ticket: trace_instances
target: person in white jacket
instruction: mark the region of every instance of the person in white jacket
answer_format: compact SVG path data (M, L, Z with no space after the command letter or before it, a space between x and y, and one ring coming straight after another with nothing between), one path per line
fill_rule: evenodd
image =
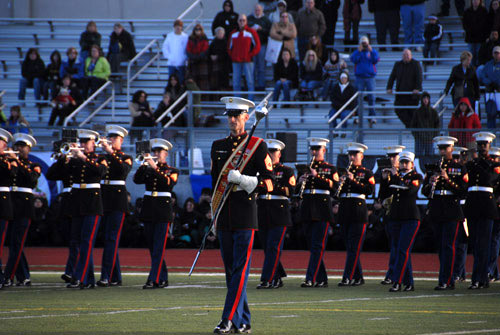
M163 44L162 49L163 55L166 60L167 58L167 64L169 72L169 75L176 74L181 82L183 84L186 70L186 63L187 59L186 48L188 40L188 35L183 32L183 22L180 20L176 20L174 23L174 31L169 33L166 38Z

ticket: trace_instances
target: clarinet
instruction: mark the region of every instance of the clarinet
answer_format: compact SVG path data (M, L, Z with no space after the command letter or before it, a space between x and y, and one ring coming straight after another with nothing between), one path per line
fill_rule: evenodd
M344 184L346 179L347 179L347 175L346 178L345 178L340 182L338 187L335 193L334 197L337 198L339 197L341 190ZM346 176L352 166L353 162L354 161L350 161L348 166L346 170Z
M436 180L432 185L431 190L430 199L433 199L436 186L439 179L439 175ZM440 161L439 166L439 167L441 171L442 167L444 160L444 156L442 156Z
M302 199L303 197L303 193L304 193L307 181L307 178L305 178L301 185L301 187L299 193L299 198ZM309 169L311 169L315 161L315 157L313 155L311 161L311 162L309 166Z

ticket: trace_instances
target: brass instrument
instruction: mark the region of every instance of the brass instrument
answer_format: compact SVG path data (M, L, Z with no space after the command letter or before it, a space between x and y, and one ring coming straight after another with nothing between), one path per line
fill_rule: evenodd
M135 159L136 164L145 165L149 164L145 161L149 159L157 160L158 158L159 157L148 155L142 154L138 154Z
M346 174L344 179L340 182L334 196L336 198L338 198L340 194L342 188L344 184L346 179L347 179L347 174L351 168L353 163L353 161L351 160L346 170Z
M95 143L96 147L103 147L103 143L105 143L110 144L111 142L111 141L104 137L99 136L99 137Z
M18 155L19 153L19 151L9 150L7 150L2 153L8 155L11 154Z
M307 178L305 178L301 184L301 187L299 193L299 198L302 199L303 197L303 193L304 193L307 181ZM309 166L309 169L310 171L315 161L315 157L313 154L311 161L311 162Z
M390 213L393 200L393 195L390 195L392 196L386 198L382 201L382 205L386 212L386 215L389 215Z
M73 151L80 151L84 149L80 147L75 147L71 145L73 143L62 143L59 150L61 154L66 155L70 154L72 150Z
M439 180L439 176L438 176L433 184L432 183L431 192L429 198L432 199L433 199L435 190L437 183ZM444 156L441 156L441 159L439 164L439 168L441 171L444 160Z

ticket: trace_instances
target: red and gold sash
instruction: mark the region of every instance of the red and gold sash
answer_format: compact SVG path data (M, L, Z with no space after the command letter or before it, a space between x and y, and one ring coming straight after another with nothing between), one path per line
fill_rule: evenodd
M223 195L225 190L228 186L228 175L229 171L235 169L236 164L241 154L241 152L246 141L242 141L234 151L225 163L218 177L218 178L213 195L211 207L212 211L212 215L215 215L220 206L221 209L227 198L223 200ZM242 172L252 157L258 147L263 140L257 137L252 137L249 142L248 146L243 155L242 163L239 168L239 171ZM214 216L214 225L215 227L218 217Z

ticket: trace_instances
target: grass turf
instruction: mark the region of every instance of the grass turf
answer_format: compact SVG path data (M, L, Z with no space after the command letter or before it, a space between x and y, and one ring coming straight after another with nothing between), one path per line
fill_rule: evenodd
M277 290L255 290L259 278L253 275L249 281L248 293L252 319L253 334L354 334L358 335L454 333L467 334L472 331L499 329L492 334L500 334L500 283L493 283L489 289L472 291L466 289L467 283L457 283L457 289L453 291L437 292L432 289L437 282L416 280L416 292L389 293L387 286L380 285L378 280L368 280L364 286L341 288L336 286L337 280L330 278L330 288L299 288L301 278L286 278L284 287ZM222 275L203 276L198 274L189 279L185 274L173 274L169 275L170 287L166 289L141 290L146 277L142 275L125 275L123 287L76 290L66 289L56 274L37 273L32 275L33 287L13 287L0 291L0 334L210 334L220 318L225 297L225 281Z

